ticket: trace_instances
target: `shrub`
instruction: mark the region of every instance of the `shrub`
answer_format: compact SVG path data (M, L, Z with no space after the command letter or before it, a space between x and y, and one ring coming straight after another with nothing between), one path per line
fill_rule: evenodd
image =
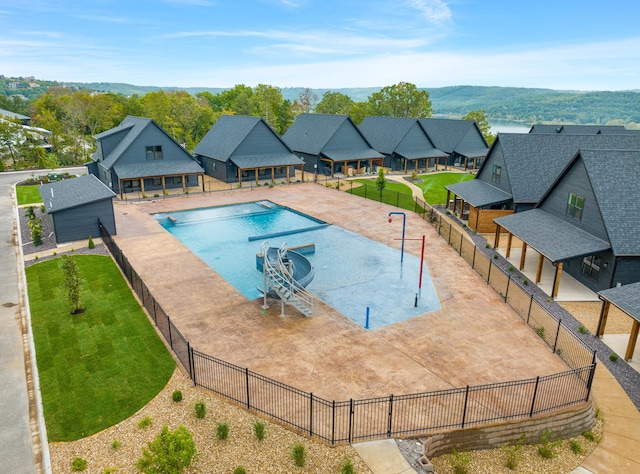
M545 328L542 326L537 326L533 328L535 329L534 330L538 335L540 337L544 340L545 340Z
M340 470L341 474L355 474L355 468L351 459L347 457L343 462L340 467Z
M71 314L79 314L84 312L84 306L81 299L82 282L80 278L80 270L75 260L66 255L62 256L62 271L64 278L62 284L67 290L67 298L72 309Z
M255 420L253 424L253 431L256 437L259 441L262 441L266 435L266 431L264 423L259 420Z
M570 448L574 454L578 455L583 454L584 450L579 442L575 440L571 440L573 441L570 441Z
M195 411L195 417L201 419L205 417L207 411L206 406L204 402L198 402L194 404Z
M244 467L240 466L239 466L234 469L233 474L246 474L246 471Z
M459 452L453 448L452 455L450 461L453 468L455 474L467 474L469 465L471 462L471 454L467 452Z
M216 434L217 438L220 440L226 440L228 437L229 431L229 427L227 423L217 423Z
M86 470L87 466L87 461L84 459L79 457L75 457L72 462L72 471L75 472L80 472Z
M604 418L602 413L599 407L597 407L596 406L594 415L597 420L604 421Z
M546 459L553 459L557 454L556 448L561 444L561 439L554 442L551 441L553 437L553 433L550 429L545 429L542 433L540 439L542 444L538 448L538 452L540 456Z
M488 242L487 244L486 242L485 247L487 249L491 248L491 246Z
M44 214L46 211L45 205L43 204L39 206L41 207L40 208L41 214Z
M524 279L523 282L524 285L528 285L529 282L528 279Z
M185 468L190 466L196 451L196 449L192 434L181 424L173 433L165 424L160 432L152 442L147 443L148 448L143 448L143 454L137 463L137 468L146 474L167 473L181 473Z
M577 328L578 332L582 334L589 334L589 332L584 325L579 325Z
M292 445L291 456L294 461L295 465L301 467L305 465L306 458L305 447L301 443L297 442Z
M616 353L613 353L609 355L609 360L613 362L617 362L619 357Z
M25 214L26 216L29 220L34 219L35 219L35 213L33 205L26 208Z
M587 440L592 442L596 442L599 440L597 435L590 430L582 433L582 436Z
M152 425L152 419L148 416L146 416L140 420L137 425L138 428L141 429L145 429Z
M88 248L91 249L95 249L95 244L91 236L89 236L88 243Z
M117 451L118 451L121 445L121 442L119 441L120 440L114 439L111 444L111 446L112 450Z
M30 218L27 224L29 228L31 235L32 240L34 245L38 246L42 245L42 234L43 230L42 225L42 218L37 219L33 218Z
M182 401L183 397L182 392L179 390L175 390L172 394L172 399L174 402L178 402Z
M112 474L116 472L117 472L117 467L108 467L110 468L105 468L102 474Z
M520 452L525 440L525 435L523 434L515 445L502 447L504 451L506 456L505 463L506 467L510 470L514 470L518 467L520 460L521 454Z
M512 272L516 269L511 265L509 265L508 270L510 272Z
M159 194L158 193L154 193L154 198L158 198L159 196Z

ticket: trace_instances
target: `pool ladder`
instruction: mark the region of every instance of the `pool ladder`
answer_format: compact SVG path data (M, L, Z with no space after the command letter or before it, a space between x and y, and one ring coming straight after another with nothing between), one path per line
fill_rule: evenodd
M293 278L293 273L292 263L286 256L288 249L285 241L277 251L277 260L274 264L268 257L269 244L265 241L261 246L261 250L263 258L263 268L268 286L280 297L282 304L282 316L284 316L284 304L292 306L299 310L304 315L310 317L313 313L314 296L310 293ZM265 286L265 296L268 291Z

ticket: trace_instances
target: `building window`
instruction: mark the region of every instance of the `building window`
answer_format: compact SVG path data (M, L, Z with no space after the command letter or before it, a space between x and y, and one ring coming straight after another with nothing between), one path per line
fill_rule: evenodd
M598 256L589 256L583 258L582 267L581 271L583 275L595 281L597 281L602 264L602 258Z
M153 178L153 184L154 186L158 186L162 185L162 179L160 178Z
M497 165L493 165L492 177L492 181L496 183L500 183L501 173L501 167Z
M566 215L574 219L579 221L581 220L584 204L584 198L572 193L569 193Z
M159 160L163 158L162 150L162 146L147 146L146 149L146 160Z

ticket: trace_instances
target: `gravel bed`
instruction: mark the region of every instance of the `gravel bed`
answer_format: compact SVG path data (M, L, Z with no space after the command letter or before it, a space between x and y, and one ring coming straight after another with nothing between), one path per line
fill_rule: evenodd
M142 448L158 434L166 424L172 431L182 424L192 433L197 449L196 460L185 474L230 474L239 466L243 466L247 473L339 473L341 465L347 458L351 460L357 473L372 473L350 445L332 447L307 439L265 419L266 437L259 442L253 433L253 422L259 418L254 414L221 400L209 392L194 387L187 376L177 368L172 378L165 388L146 406L127 420L92 436L72 442L57 442L49 444L53 473L72 473L72 461L76 456L87 460L87 473L120 472L137 473L136 463L141 456ZM306 462L304 467L297 467L291 457L291 447L297 442L305 446ZM217 440L216 428L218 422L229 424L228 440ZM204 419L196 419L194 407L195 402L204 402L208 410ZM138 428L138 423L145 417L151 418L152 424L145 429ZM172 401L173 390L181 390L184 399L177 403ZM112 446L114 439L121 443L116 451ZM115 467L117 471L104 471Z
M22 207L18 208L20 239L22 246L23 254L28 255L39 252L55 249L57 245L54 235L52 226L46 216L46 212L42 213L40 205L33 205L36 219L42 219L42 226L43 230L42 235L43 244L37 247L32 242L29 228L27 224L28 220L26 215L27 207Z

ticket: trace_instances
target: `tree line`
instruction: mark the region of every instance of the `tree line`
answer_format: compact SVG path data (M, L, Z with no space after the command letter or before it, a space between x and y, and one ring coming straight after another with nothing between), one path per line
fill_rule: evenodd
M51 168L85 163L95 148L93 136L115 127L128 115L151 118L190 152L223 114L260 116L281 136L289 128L297 116L304 113L346 114L358 125L367 115L421 118L433 116L433 109L429 93L410 83L401 82L372 93L366 101L354 101L344 93L328 91L319 99L311 89L305 88L294 101L283 98L281 89L264 83L253 87L240 84L216 94L206 91L199 92L194 95L182 90L169 91L161 90L130 96L108 92L103 93L54 85L37 97L26 101L0 95L0 108L30 116L32 126L48 130L50 134L47 138L49 153L39 143L39 136L8 120L0 120L0 169ZM487 114L481 110L468 112L465 117L476 121L487 138L491 142Z

